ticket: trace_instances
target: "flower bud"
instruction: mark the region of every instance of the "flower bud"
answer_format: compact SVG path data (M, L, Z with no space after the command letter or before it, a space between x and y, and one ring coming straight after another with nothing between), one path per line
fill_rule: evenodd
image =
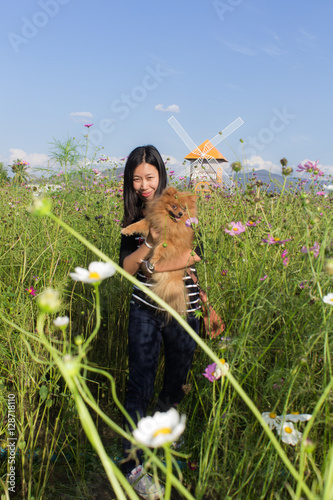
M38 305L40 310L45 313L53 313L57 311L60 307L61 303L59 297L59 292L50 288L48 288L41 294L40 294L37 300Z
M311 454L315 449L315 443L309 439L307 438L304 442L304 448L306 452L306 453Z
M325 271L328 275L333 275L333 258L329 258L325 263L324 267Z
M65 365L65 367L68 373L71 377L78 375L80 370L78 357L74 357L69 354L67 354L63 357L63 361Z
M287 176L292 174L293 170L291 167L287 167L283 166L282 169L282 175Z

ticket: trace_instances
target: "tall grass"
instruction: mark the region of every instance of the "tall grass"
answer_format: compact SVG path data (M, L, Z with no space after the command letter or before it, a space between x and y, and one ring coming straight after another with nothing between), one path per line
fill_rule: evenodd
M180 411L187 413L187 424L178 459L183 484L195 499L245 498L330 498L332 482L332 318L332 307L321 300L332 291L332 278L324 270L325 259L333 255L332 199L285 189L282 196L249 188L244 193L241 189L231 196L218 190L198 199L200 228L205 257L198 266L200 285L208 291L210 302L223 318L226 326L222 338L200 340ZM7 185L0 190L1 240L0 269L1 322L0 347L2 356L0 421L4 450L7 438L7 395L15 392L17 403L17 479L16 498L63 498L77 495L90 499L96 472L103 474L102 464L114 491L113 498L120 498L126 485L107 455L117 462L121 455L122 407L127 376L126 327L131 284L120 272L99 286L100 310L94 288L71 280L68 275L76 266L87 267L92 260L101 260L101 253L117 263L122 212L121 184L102 181L91 187L64 187L63 191L52 195L52 217L35 217L27 211L34 198L28 189ZM313 446L306 442L293 446L282 443L274 430L271 434L256 415L272 410L281 415L296 411L315 415L308 424L295 424L299 430L308 434ZM36 300L28 291L33 286L38 296L47 285L60 290L63 305L57 314L71 317L66 337L52 325L55 315L46 315L41 323ZM201 375L208 363L225 358L230 366L229 375L211 383ZM96 327L96 306L101 317L98 333L80 358L80 339L88 339ZM252 224L239 236L231 236L224 231L232 221ZM66 353L80 361L72 374L68 372ZM188 494L176 480L178 471L174 469L173 484L181 497ZM167 473L159 458L147 450L151 463ZM319 255L301 252L302 247L311 248L316 241L320 246ZM269 234L287 242L282 245L264 243ZM3 451L0 465L2 477L6 477L8 462ZM65 229L65 224L82 236L81 241ZM156 390L157 395L163 369L161 359ZM281 253L286 250L289 261L285 263ZM84 244L84 238L94 246Z

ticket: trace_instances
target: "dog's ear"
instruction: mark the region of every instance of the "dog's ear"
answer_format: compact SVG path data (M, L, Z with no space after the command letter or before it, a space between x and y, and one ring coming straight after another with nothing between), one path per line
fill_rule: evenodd
M167 188L165 188L167 189L163 192L166 193L169 195L173 195L177 193L177 189L172 186Z
M198 196L196 194L192 194L186 193L185 194L180 196L181 201L183 196L186 201L188 205L195 206L197 199Z

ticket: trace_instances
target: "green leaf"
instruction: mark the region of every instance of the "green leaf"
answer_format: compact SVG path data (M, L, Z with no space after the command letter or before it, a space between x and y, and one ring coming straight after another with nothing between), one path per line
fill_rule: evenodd
M41 386L41 387L39 391L40 399L41 397L42 401L44 401L48 395L48 388L45 385Z

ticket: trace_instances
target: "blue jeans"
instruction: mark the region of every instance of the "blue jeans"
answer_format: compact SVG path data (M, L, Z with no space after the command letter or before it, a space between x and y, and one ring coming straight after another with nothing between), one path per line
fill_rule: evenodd
M187 376L192 364L196 343L178 322L173 318L170 322L166 323L162 315L131 300L129 317L128 336L129 362L129 378L125 403L125 408L135 423L141 418L145 416L154 392L154 387L158 362L162 341L164 342L165 367L162 390L159 396L158 409L165 412L171 407L178 404L182 399L184 394L182 387L186 382ZM196 333L199 333L200 320L190 313L187 318L188 323ZM123 469L125 473L131 471L135 466L135 462L131 460L124 463ZM125 439L123 443L125 456L127 456L126 450L130 449L130 443ZM130 428L127 419L124 423L126 427Z

